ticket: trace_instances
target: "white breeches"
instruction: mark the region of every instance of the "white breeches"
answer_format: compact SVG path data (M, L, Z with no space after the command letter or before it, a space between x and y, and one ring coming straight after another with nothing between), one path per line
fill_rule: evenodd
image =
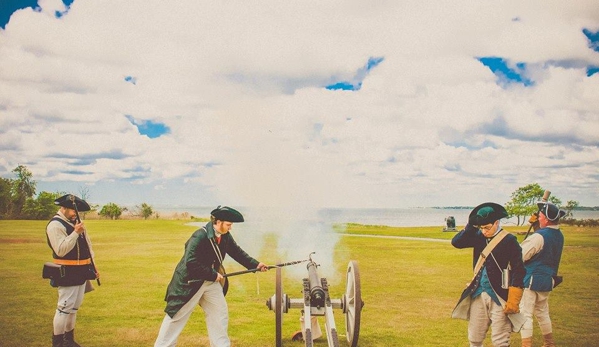
M521 331L521 338L533 337L533 314L536 318L543 336L552 332L552 325L549 313L548 299L551 292L541 292L533 291L529 289L525 289L523 295L520 305L520 311L526 318L526 322Z
M58 287L58 297L57 310L56 310L53 322L53 327L54 335L59 335L74 329L78 310L82 303L84 296L85 288L85 284L77 286Z
M468 329L468 335L471 347L482 347L489 328L491 326L491 339L493 346L497 347L504 346L509 346L512 329L511 323L507 315L503 313L503 308L494 302L488 294L483 292L483 293L471 301L469 322Z
M195 307L199 304L202 308L205 314L207 329L211 347L230 347L230 341L228 335L228 307L223 292L222 286L217 282L205 281L197 292L172 318L167 314L164 318L156 341L154 347L175 347L179 336L191 315Z

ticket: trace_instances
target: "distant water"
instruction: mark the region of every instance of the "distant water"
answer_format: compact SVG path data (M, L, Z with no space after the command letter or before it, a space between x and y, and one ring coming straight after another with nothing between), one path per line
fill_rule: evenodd
M366 225L381 225L403 227L428 226L445 226L445 218L453 216L458 227L466 224L471 209L439 208L393 208L385 209L381 208L363 209L334 209L328 208L316 211L314 218L324 222L341 223L354 223ZM159 213L166 214L188 212L191 216L207 218L214 207L181 207L177 208L155 208ZM270 218L269 210L261 208L247 208L239 207L247 222L269 222L265 219ZM599 219L599 211L574 211L574 219ZM516 217L504 221L504 225L516 225ZM288 220L294 217L289 215Z

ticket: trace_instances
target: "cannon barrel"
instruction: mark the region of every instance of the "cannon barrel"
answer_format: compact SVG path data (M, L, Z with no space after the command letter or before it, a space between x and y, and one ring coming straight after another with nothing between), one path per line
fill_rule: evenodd
M317 266L319 265L314 262L309 262L307 266L308 272L308 276L310 288L310 306L320 308L325 306L325 299L326 297L325 292L321 284L321 280L317 272Z

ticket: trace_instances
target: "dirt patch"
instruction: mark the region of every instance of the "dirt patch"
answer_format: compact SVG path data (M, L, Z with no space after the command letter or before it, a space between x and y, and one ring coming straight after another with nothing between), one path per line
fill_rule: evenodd
M18 238L10 238L8 239L0 239L0 243L14 244L29 243L43 243L42 241L30 239Z

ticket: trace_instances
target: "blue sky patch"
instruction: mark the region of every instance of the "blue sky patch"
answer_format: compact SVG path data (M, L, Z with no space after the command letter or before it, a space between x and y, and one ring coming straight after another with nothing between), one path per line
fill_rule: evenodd
M137 81L137 78L132 76L126 76L124 79L125 81L134 84L132 85L136 85Z
M587 38L589 42L589 48L593 49L594 51L599 52L599 31L595 32L593 32L587 29L583 29L583 33Z
M40 11L41 9L38 3L38 0L0 0L1 3L0 8L0 28L5 29L6 25L9 21L11 16L15 11L26 8L31 8L36 11ZM55 11L55 17L60 18L68 13L70 6L75 0L62 0L63 4L68 8L63 12Z
M486 66L499 78L500 82L509 84L512 83L519 83L525 86L530 86L534 84L534 82L524 76L526 69L526 64L521 62L517 63L514 68L509 67L507 62L504 58L498 57L481 57L477 58L482 64Z
M157 138L163 135L170 133L170 128L164 124L159 122L154 122L150 120L139 120L129 115L125 115L131 124L135 125L138 129L139 133L153 139L153 138Z
M369 72L381 63L385 59L382 57L370 57L367 62L366 65L356 71L355 75L348 81L339 81L325 86L326 89L331 90L340 90L357 91L361 89L362 83L367 76Z
M583 33L587 38L589 42L588 44L589 48L597 52L599 52L599 31L595 32L591 32L591 31L587 29L583 29ZM596 73L599 72L599 67L597 66L588 66L587 69L587 76L591 76Z
M348 90L352 91L355 90L359 90L361 87L361 82L360 82L356 84L355 85L350 82L337 82L337 83L326 86L325 88L329 90Z
M9 21L11 16L15 11L26 8L30 7L34 9L39 8L37 0L15 0L11 1L7 0L2 0L2 4L0 6L0 28L5 29L6 25Z

